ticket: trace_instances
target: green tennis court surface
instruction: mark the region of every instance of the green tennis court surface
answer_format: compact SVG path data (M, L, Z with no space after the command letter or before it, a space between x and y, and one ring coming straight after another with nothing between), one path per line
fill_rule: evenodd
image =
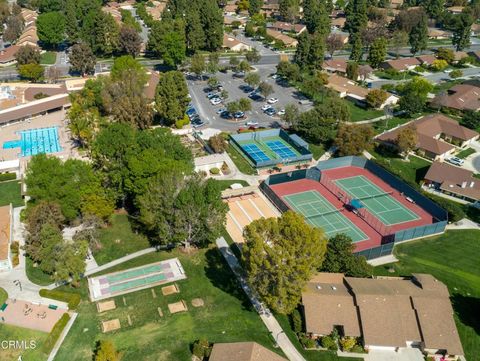
M113 283L121 281L126 280L140 276L146 275L150 273L160 272L163 270L162 269L161 265L155 265L147 267L146 267L125 272L116 274L117 275L108 276L107 279L109 283Z
M258 138L238 142L244 152L248 153L253 160L257 163L259 163L275 159L281 162L300 156L300 153L284 140L277 136L272 136L274 137Z
M339 233L343 233L349 236L353 242L358 242L369 238L347 218L342 214L342 210L338 210L317 191L312 190L283 196L283 198L290 207L295 211L303 215L309 223L316 227L323 229L328 237L334 236Z
M388 226L415 220L420 218L419 216L392 197L391 193L387 193L362 175L335 180L335 183L347 193L350 197L361 200L361 201L368 210L384 224Z

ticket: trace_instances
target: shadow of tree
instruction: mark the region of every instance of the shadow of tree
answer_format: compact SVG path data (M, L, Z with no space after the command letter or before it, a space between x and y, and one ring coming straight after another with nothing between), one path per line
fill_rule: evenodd
M469 296L462 295L457 293L452 295L451 298L452 304L455 312L458 316L461 322L466 325L473 328L476 333L480 335L480 298Z
M206 259L205 272L206 275L214 286L242 301L242 307L247 310L253 310L253 306L244 292L237 278L233 273L222 255L216 247L208 250L205 254Z

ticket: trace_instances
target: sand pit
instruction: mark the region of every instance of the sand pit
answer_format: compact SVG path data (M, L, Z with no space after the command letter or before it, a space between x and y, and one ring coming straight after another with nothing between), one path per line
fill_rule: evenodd
M193 307L202 307L204 306L204 302L202 298L195 298L191 300L191 303Z
M119 319L112 319L114 320L104 321L102 323L102 332L104 333L114 331L121 328L121 327Z
M171 314L187 311L188 309L186 302L183 300L180 301L175 303L168 304L168 307Z
M116 308L116 305L114 300L108 300L110 301L98 302L97 305L97 311L100 313L108 311L113 310Z
M180 291L177 285L175 284L172 285L164 287L162 287L162 294L165 296L173 294L179 293Z

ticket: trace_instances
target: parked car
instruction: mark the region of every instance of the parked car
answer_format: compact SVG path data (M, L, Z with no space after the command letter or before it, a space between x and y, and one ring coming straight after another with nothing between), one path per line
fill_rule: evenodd
M276 113L276 111L273 107L268 109L265 111L265 115L266 114L270 116L274 116Z
M281 75L276 74L274 74L270 77L273 77L271 78L275 80L281 77L279 76Z
M248 85L244 84L240 85L239 87L243 92L248 93L253 92L255 89L252 87Z
M261 109L263 111L265 111L273 107L269 104L264 104Z
M187 108L186 114L189 115L194 114L196 113L196 109L194 107L191 107Z
M256 101L262 100L264 98L258 94L254 92L252 92L248 97L253 100Z
M216 110L217 115L218 114L221 114L227 110L226 108L220 108Z
M232 117L232 115L226 110L224 111L219 115L223 118L226 119L231 119Z
M234 118L236 119L240 119L245 117L245 113L241 111L237 111L239 112L235 112L233 115Z
M237 72L233 74L233 77L240 78L246 77L245 76L245 72L240 72L242 71L238 72Z
M193 124L192 125L193 128L198 128L206 124L202 121L201 122Z
M210 99L216 97L218 97L219 94L216 92L211 92L207 94L207 98Z
M285 115L285 109L282 109L278 111L277 114L277 115L281 116Z
M210 103L213 105L217 105L221 104L222 100L218 97L214 97L210 99Z
M267 103L272 104L274 104L278 102L278 98L273 97L269 99L268 98Z
M458 166L462 166L464 164L464 160L457 157L451 157L446 159L446 161L450 163Z
M254 120L251 120L247 122L244 124L247 126L257 126L259 123L258 122Z

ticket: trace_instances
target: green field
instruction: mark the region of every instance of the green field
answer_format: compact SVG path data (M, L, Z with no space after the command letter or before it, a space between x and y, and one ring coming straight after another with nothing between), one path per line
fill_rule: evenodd
M21 354L23 361L41 361L47 359L48 355L43 352L42 346L48 335L48 333L38 331L2 324L0 324L0 340L12 340L25 341L28 346L31 341L35 343L35 348L31 347L30 349L10 349L0 348L0 360L10 361L11 360L17 360Z
M1 305L5 302L8 297L8 294L6 290L0 287L0 305Z
M400 262L389 265L380 266L375 268L375 273L379 275L398 276L408 276L414 273L430 273L448 286L455 313L455 319L467 360L472 361L480 361L480 264L479 260L480 250L480 231L476 230L456 231L449 231L443 235L424 240L398 245L395 249L395 253ZM395 272L388 272L392 266Z
M42 54L41 53L41 57L40 64L45 65L50 65L55 64L56 60L56 54L57 53L48 51Z
M8 205L8 204L12 203L13 207L23 206L24 202L21 196L21 184L17 179L12 181L0 182L0 206Z
M95 304L87 302L87 289L84 281L79 291L82 295L82 301L77 310L79 315L69 334L65 340L55 360L60 361L82 361L91 359L92 351L97 340L107 338L111 339L122 354L122 361L191 360L190 344L199 338L204 337L213 342L255 341L273 350L273 341L257 314L253 310L231 272L216 248L201 250L194 254L187 256L180 251L153 253L135 259L106 271L104 273L115 271L174 257L179 257L188 279L177 282L181 293L163 297L160 286L154 288L157 297L153 298L151 288L115 298L117 309L98 316ZM119 318L123 329L107 334L101 334L99 321ZM166 304L184 299L188 304L188 312L170 315ZM201 297L205 303L204 307L192 308L191 299ZM164 315L160 317L156 307L161 307ZM131 316L132 326L128 325L127 314ZM126 301L126 307L123 302L123 296Z
M100 230L100 238L101 248L99 249L93 250L94 257L98 265L104 264L134 252L150 247L150 245L146 237L139 233L135 233L132 229L128 214L114 214L111 218L109 226Z
M372 124L376 132L377 133L381 133L387 130L389 130L398 126L406 123L410 121L411 119L407 117L394 117L387 119L376 122Z
M358 122L358 121L374 119L380 117L384 115L384 112L381 110L372 109L359 107L352 102L347 100L345 100L350 109L351 118L350 118L352 122Z
M476 153L476 151L472 148L467 148L467 149L460 151L457 155L456 153L456 157L463 159L466 158L472 154Z
M240 184L245 187L249 186L249 184L244 180L214 180L218 183L222 190L224 190L228 188L233 184L236 183Z
M248 162L244 157L244 156L237 151L230 143L227 148L227 152L239 170L241 172L248 175L252 175L256 173L255 169Z
M34 262L28 257L25 258L26 262L26 273L29 280L34 283L41 286L46 286L52 284L53 282L52 278L47 274L43 272L40 268L36 267L34 267Z
M309 151L311 152L314 159L317 160L325 153L325 150L322 144L318 145L311 143L309 143Z

